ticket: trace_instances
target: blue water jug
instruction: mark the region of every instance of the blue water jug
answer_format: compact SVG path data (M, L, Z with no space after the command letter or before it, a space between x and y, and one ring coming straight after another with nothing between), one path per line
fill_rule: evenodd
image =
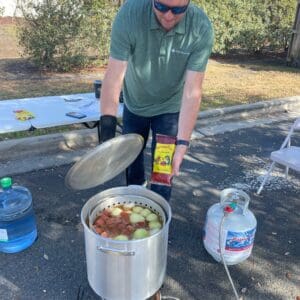
M12 178L6 177L0 180L1 187L0 192L0 252L11 253L15 253L24 250L33 244L37 237L37 233L36 222L32 202L32 198L31 194L27 188L19 186L12 186Z

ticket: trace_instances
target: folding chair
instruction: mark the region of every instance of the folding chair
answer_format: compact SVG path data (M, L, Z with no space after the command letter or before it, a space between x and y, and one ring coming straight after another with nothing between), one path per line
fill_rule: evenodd
M295 146L291 146L291 139L293 134L295 130L300 130L300 118L298 118L293 124L290 129L288 134L281 146L279 150L272 152L270 156L272 163L264 177L262 182L260 186L257 191L257 194L260 194L267 180L275 166L276 163L285 166L285 175L287 180L289 168L294 170L300 172L300 147Z

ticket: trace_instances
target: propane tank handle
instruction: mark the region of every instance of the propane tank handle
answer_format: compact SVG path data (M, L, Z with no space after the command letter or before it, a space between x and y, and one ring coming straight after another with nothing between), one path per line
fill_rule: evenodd
M235 202L241 207L243 211L243 215L245 215L246 211L247 211L250 200L250 197L244 191L233 188L229 188L222 190L220 196L220 204L225 207L225 203L228 203Z

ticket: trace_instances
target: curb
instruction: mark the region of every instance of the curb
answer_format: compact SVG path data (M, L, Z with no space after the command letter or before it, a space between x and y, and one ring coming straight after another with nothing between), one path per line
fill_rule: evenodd
M0 142L0 177L10 175L22 173L71 163L79 159L84 153L98 145L98 139L97 128L92 129L85 129L72 131L64 133L51 134L42 136L25 138L3 141ZM215 109L204 111L199 113L195 129L192 135L193 140L243 128L247 128L263 124L275 122L279 120L300 116L300 96L275 99L275 100Z
M242 129L264 124L269 124L275 122L299 117L300 113L300 96L294 96L292 97L282 98L269 101L265 101L248 104L215 109L202 112L199 113L195 128L192 135L192 139L197 139L202 138L205 136L211 136L228 132L234 131L238 129Z
M240 105L215 109L210 110L201 112L198 115L198 119L205 119L214 117L218 117L230 114L242 113L256 110L271 111L277 110L281 111L288 110L294 107L300 107L300 96L293 96L291 97L275 99L270 101L263 101L250 104Z
M76 161L90 149L94 148L98 143L98 134L96 129L83 129L64 133L52 134L35 137L24 138L5 141L0 142L0 177L17 174L68 164Z
M29 155L29 154L34 156L42 153L46 152L50 154L54 153L58 151L67 152L71 152L80 149L88 147L94 147L98 144L97 129L82 129L63 133L59 133L39 136L35 137L31 137L9 140L0 142L0 163L4 160L12 160L15 156L14 152L17 152L19 156Z

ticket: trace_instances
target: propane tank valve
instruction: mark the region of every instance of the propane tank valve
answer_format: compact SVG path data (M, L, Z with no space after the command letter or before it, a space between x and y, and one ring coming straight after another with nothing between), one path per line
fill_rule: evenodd
M235 202L231 202L229 205L225 206L224 211L224 213L231 213L236 209L237 205L237 203Z

